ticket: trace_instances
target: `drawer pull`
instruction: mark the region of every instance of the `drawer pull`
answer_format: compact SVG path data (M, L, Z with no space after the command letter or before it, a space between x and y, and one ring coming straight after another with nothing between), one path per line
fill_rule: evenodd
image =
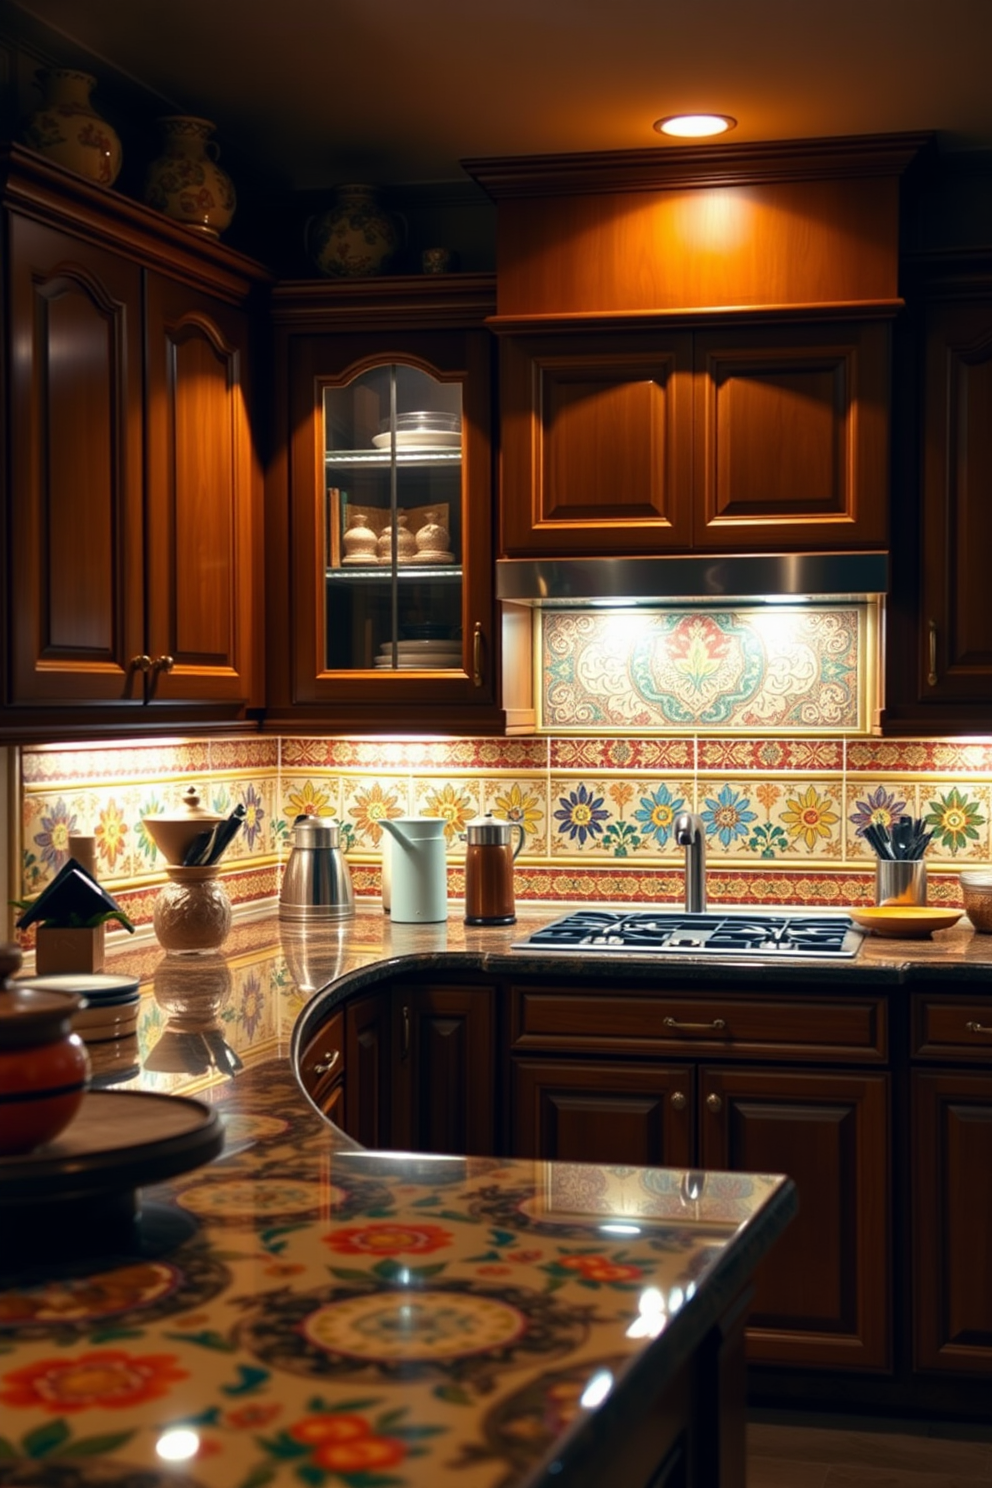
M968 1031L972 1033L983 1034L992 1034L992 1026L988 1025L984 1025L976 1021L968 1021L965 1026Z
M410 1049L410 1011L409 1006L405 1005L402 1008L401 1058L405 1060L409 1057Z
M722 1109L723 1102L721 1097L718 1094L712 1093L706 1097L706 1105L708 1110L714 1113L719 1113Z
M686 1108L687 1100L686 1095L680 1091L676 1091L671 1095L670 1102L673 1108L680 1111Z
M697 1032L721 1031L726 1028L726 1021L720 1017L709 1022L681 1022L667 1015L663 1020L664 1027L682 1032Z
M340 1057L340 1050L332 1050L324 1053L322 1057L322 1062L314 1064L313 1068L313 1072L319 1075L323 1075L330 1072L336 1065Z

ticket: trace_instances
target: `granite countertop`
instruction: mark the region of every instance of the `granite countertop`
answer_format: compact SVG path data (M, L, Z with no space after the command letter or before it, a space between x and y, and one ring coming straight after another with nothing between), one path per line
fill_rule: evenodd
M305 932L265 919L237 923L222 953L184 959L114 936L111 969L140 979L138 1035L92 1048L97 1082L106 1089L191 1095L221 1115L227 1139L221 1158L142 1191L141 1223L115 1251L85 1257L85 1237L66 1236L63 1256L6 1261L0 1279L0 1483L60 1488L214 1488L441 1483L513 1488L563 1480L553 1465L579 1462L602 1431L622 1432L662 1377L678 1368L791 1217L793 1185L774 1175L696 1173L515 1160L368 1153L315 1114L291 1072L293 1030L318 999L326 1007L384 975L437 969L614 978L615 957L561 958L511 950L512 943L568 907L521 906L515 927L466 928L455 905L446 925L392 925L372 903L341 926ZM992 976L992 937L976 935L965 919L925 942L866 941L856 962L802 965L802 982L985 980ZM740 978L740 964L625 956L623 978ZM796 962L770 975L796 984Z

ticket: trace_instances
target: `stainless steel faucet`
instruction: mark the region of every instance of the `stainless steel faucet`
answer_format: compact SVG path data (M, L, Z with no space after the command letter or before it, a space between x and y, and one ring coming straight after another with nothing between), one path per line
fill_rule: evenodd
M699 815L689 812L680 812L673 822L673 831L676 843L685 848L685 913L706 913L706 849L704 825Z

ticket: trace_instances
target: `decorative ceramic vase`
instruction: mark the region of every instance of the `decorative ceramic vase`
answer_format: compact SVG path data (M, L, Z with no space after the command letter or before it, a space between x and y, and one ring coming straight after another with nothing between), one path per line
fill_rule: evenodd
M377 546L378 564L391 566L393 558L393 547L395 538L396 559L398 564L405 564L410 562L416 552L416 544L414 536L407 528L407 515L403 512L397 512L395 528L387 523L378 539Z
M400 247L400 229L403 219L385 209L379 202L374 188L367 185L346 185L338 187L336 199L331 208L308 220L305 237L309 254L316 267L323 273L335 277L367 277L385 272Z
M219 148L210 137L216 127L210 121L192 116L165 116L158 121L164 137L164 152L148 168L144 193L144 201L175 220L215 238L230 225L236 205L236 194L231 178L217 163Z
M220 947L230 930L232 915L231 903L217 876L215 868L170 866L166 871L170 881L159 892L153 905L153 926L158 941L166 951L184 953L215 950Z
M368 514L363 511L356 511L351 514L349 526L342 537L345 554L342 560L342 565L373 565L377 563L377 535L368 525Z
M58 163L101 185L110 186L116 179L122 164L121 143L116 131L96 113L90 102L90 92L96 85L96 79L89 74L71 69L39 70L36 76L44 96L42 107L32 116L25 127L24 140L32 148Z
M425 522L415 535L416 552L412 562L427 564L449 564L455 562L453 553L449 550L450 536L448 530L438 521L439 513L434 510L428 510L425 514Z

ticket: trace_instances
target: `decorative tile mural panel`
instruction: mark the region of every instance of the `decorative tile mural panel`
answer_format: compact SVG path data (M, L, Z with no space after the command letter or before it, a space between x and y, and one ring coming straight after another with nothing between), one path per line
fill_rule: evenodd
M691 731L860 733L868 727L868 604L846 606L788 605L589 612L573 610L539 612L539 718L544 731Z

